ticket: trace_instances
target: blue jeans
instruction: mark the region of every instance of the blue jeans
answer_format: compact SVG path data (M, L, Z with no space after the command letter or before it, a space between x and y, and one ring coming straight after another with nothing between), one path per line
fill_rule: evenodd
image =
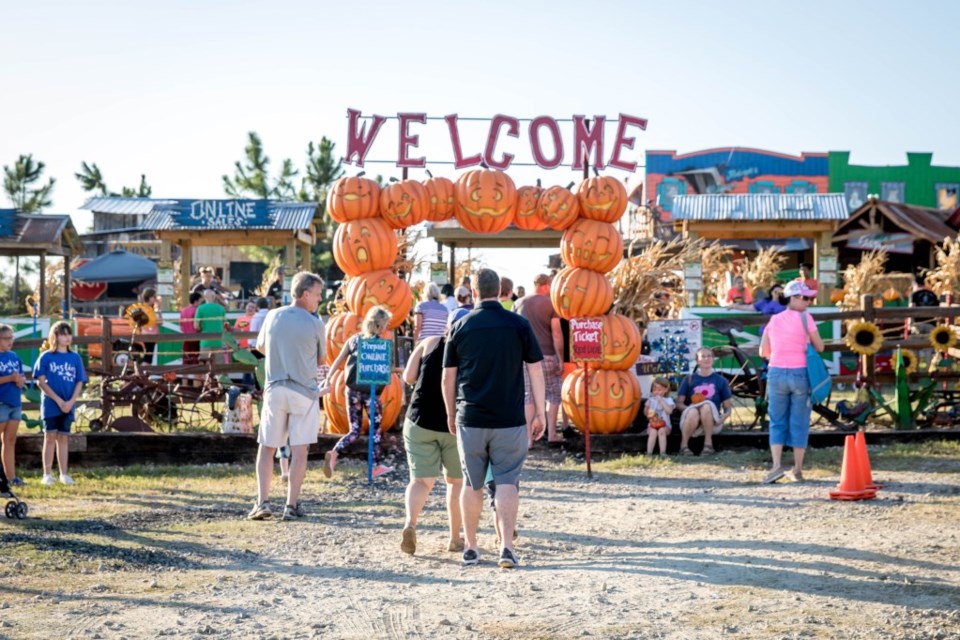
M767 385L768 413L770 421L769 438L771 445L786 445L796 448L806 449L809 435L811 410L810 389L806 368L794 368L790 369L771 367L768 373Z

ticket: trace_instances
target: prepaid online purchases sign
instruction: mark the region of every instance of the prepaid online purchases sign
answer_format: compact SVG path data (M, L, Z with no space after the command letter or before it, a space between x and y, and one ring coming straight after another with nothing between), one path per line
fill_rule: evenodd
M601 318L591 318L572 318L570 322L571 342L571 359L575 362L590 362L603 361L603 350L601 338L603 322Z
M357 384L383 386L390 385L392 370L392 340L373 338L371 339L360 339L358 346L357 369Z

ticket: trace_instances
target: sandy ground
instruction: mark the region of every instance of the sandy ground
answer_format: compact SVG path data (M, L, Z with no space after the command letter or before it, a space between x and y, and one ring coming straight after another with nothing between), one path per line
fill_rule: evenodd
M358 463L345 462L345 470L331 483L312 468L306 491L309 518L295 522L246 522L240 517L248 507L252 476L239 475L220 494L210 495L171 483L168 491L126 498L37 499L31 507L39 520L0 523L0 539L7 552L0 583L0 637L19 638L249 638L668 638L960 638L960 475L955 457L905 470L876 468L875 477L887 484L877 500L850 504L825 499L836 480L837 451L811 469L807 483L761 486L763 454L721 454L712 460L643 461L634 466L614 462L597 465L594 480L587 480L581 467L543 450L529 462L522 489L518 570L497 569L492 528L485 515L480 566L461 568L458 554L446 552L445 516L439 486L433 493L421 523L417 555L411 557L398 552L406 469L368 489Z

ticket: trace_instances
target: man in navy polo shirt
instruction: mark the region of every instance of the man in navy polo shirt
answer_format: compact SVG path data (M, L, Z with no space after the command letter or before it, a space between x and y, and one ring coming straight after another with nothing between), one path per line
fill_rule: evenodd
M456 435L466 484L460 496L465 532L464 565L479 563L477 532L483 504L483 488L489 466L497 488L495 497L496 513L502 532L514 532L519 502L518 486L520 473L527 454L529 436L524 411L524 391L523 368L527 362L535 410L530 427L534 439L540 438L544 429L544 379L541 365L543 355L529 322L520 315L508 311L499 303L500 277L492 269L481 269L472 279L473 296L480 302L476 308L451 326L444 353L443 392L450 432ZM503 535L499 563L501 568L512 568L518 564L510 535Z

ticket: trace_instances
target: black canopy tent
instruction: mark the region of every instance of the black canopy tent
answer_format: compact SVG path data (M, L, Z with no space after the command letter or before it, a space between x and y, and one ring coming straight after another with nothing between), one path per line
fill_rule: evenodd
M128 282L141 282L156 279L157 275L157 264L151 260L122 250L115 250L100 256L82 265L73 272L72 279L87 282L103 282L107 283Z

